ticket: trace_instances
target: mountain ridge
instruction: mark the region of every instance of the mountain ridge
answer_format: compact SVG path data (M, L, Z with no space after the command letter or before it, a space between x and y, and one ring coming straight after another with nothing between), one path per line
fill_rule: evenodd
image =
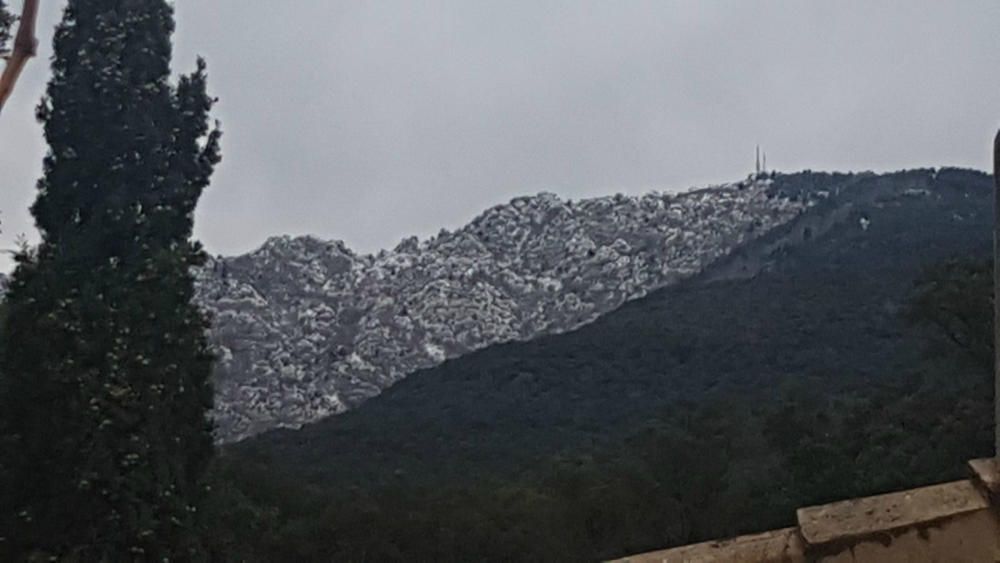
M695 275L718 260L730 264L728 276L744 276L762 266L742 254L746 244L790 224L810 207L825 204L832 191L857 182L887 176L872 173L830 174L808 172L766 175L738 182L668 194L655 192L639 196L617 195L573 201L549 193L520 197L487 209L464 226L426 239L406 238L390 250L360 255L341 241L326 241L313 237L272 236L256 251L233 257L213 257L197 274L198 301L213 317L212 341L219 355L215 419L219 441L231 442L277 427L294 428L352 408L415 371L493 344L570 331L654 290ZM807 234L800 224L797 238ZM821 225L808 227L819 234Z
M493 470L510 477L536 460L600 443L613 443L645 419L715 394L745 394L769 401L768 389L782 381L807 379L837 388L877 384L882 376L918 373L926 359L921 354L921 335L905 326L901 313L921 269L954 256L980 257L990 249L991 181L985 173L945 168L837 179L828 195L795 220L777 228L688 279L631 302L573 332L493 346L415 373L356 410L293 430L275 430L234 446L237 459L261 462L277 471L290 471L294 478L338 487L392 485L402 476L431 487L463 478L480 479ZM821 183L804 177L776 183L774 189L803 187L813 194L827 190Z
M216 382L219 400L216 415L222 441L233 441L275 427L296 427L352 408L414 371L492 344L563 332L586 323L632 299L695 273L741 244L797 216L809 203L773 192L770 177L673 194L653 193L642 196L617 195L569 202L549 193L517 198L486 210L464 227L426 239L406 238L391 251L356 255L341 242L326 242L310 237L274 237L254 253L210 262L198 275L199 301L217 319L213 340L222 356Z

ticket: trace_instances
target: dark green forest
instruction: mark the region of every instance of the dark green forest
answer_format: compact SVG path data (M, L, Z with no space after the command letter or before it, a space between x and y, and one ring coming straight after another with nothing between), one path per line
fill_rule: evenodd
M886 175L831 175L808 173L776 177L773 189L819 202L797 223L767 236L694 279L636 301L576 332L490 348L413 375L357 410L296 431L278 431L223 449L215 463L214 550L231 560L374 561L575 561L594 560L793 524L796 507L960 478L967 459L989 455L992 435L990 358L990 177L959 169ZM734 266L752 255L763 257L754 271Z

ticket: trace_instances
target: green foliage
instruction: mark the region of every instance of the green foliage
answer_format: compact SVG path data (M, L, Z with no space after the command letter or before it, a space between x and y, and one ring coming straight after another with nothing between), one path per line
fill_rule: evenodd
M989 451L989 395L978 393L989 378L969 375L957 381L947 365L921 379L897 378L875 390L822 392L812 382L788 381L770 402L765 395L717 397L701 405L688 404L656 417L617 444L555 456L533 463L514 474L432 485L425 479L400 478L398 482L343 490L337 486L311 487L235 456L216 467L215 478L226 490L214 498L212 520L219 525L212 544L221 561L269 561L289 557L299 561L597 561L671 546L794 525L795 508L958 478L962 475L962 461Z
M20 253L9 289L0 344L0 465L0 560L50 558L73 561L204 560L202 508L205 492L202 480L213 451L207 413L213 402L209 377L213 360L204 337L207 321L191 301L194 289L190 269L204 258L200 246L191 241L193 210L219 158L219 131L209 131L208 114L213 101L206 94L204 63L174 86L169 83L173 13L167 1L70 1L56 33L53 77L38 112L50 147L33 212L43 240L35 251Z
M915 324L931 327L940 340L938 348L956 352L979 369L990 371L993 364L993 268L991 262L987 260L952 259L928 268L917 282L916 294L910 306L908 319Z

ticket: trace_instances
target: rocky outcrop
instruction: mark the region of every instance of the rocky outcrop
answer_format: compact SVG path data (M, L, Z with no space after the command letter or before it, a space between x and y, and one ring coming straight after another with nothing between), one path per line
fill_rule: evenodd
M571 330L655 289L694 274L740 245L792 220L807 207L806 198L786 196L772 189L772 180L763 178L678 194L652 193L639 197L619 195L570 202L548 193L516 199L488 210L461 229L424 240L409 237L393 249L373 254L357 254L343 244L309 237L274 237L257 250L243 256L211 258L196 274L199 302L214 320L211 338L219 357L215 382L217 435L220 441L235 441L276 427L295 427L353 407L412 372L489 345Z
M654 193L638 197L620 195L569 202L549 193L519 198L490 209L456 232L443 231L429 240L406 239L394 249L367 256L354 253L342 243L307 238L272 237L260 249L241 257L212 259L198 275L199 301L214 317L213 341L218 350L216 418L220 440L233 441L276 427L295 427L351 408L410 373L492 344L570 330L647 292L696 273L737 246L797 216L807 205L769 191L770 180L743 182L679 194Z

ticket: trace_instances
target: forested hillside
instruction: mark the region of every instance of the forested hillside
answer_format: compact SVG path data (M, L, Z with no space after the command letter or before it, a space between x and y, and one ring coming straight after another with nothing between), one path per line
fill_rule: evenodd
M815 199L788 195L773 189L773 180L765 176L683 193L650 193L640 196L619 195L573 201L542 193L492 207L455 232L444 231L426 240L409 237L393 249L371 254L357 254L340 241L322 241L312 237L272 237L258 250L238 257L213 257L196 270L197 302L212 318L211 338L216 356L214 422L217 441L230 442L277 427L297 427L352 408L415 371L493 344L564 332L587 323L628 301L697 273L722 256L798 216ZM0 272L0 295L6 288Z
M517 199L490 208L453 233L445 230L428 239L407 238L395 248L372 254L357 254L341 242L328 242L309 237L273 237L257 251L238 257L215 259L199 271L199 301L214 317L212 336L219 356L215 380L217 438L229 442L278 427L296 427L352 408L413 372L490 345L568 331L649 292L695 274L731 250L796 217L811 201L806 198L790 199L771 189L771 179L763 177L677 194L621 195L571 201L546 193Z
M822 201L800 218L740 250L696 278L630 303L575 332L489 348L413 375L355 411L294 431L276 431L227 449L216 470L229 500L215 507L221 550L290 554L302 560L592 560L791 523L796 506L941 480L959 474L965 459L989 453L989 372L959 355L928 354L933 328L912 320L927 320L927 268L950 259L972 260L986 256L990 247L990 178L984 174L957 170L922 170L889 175L834 176L813 174L779 177L772 188L789 197L817 197Z

